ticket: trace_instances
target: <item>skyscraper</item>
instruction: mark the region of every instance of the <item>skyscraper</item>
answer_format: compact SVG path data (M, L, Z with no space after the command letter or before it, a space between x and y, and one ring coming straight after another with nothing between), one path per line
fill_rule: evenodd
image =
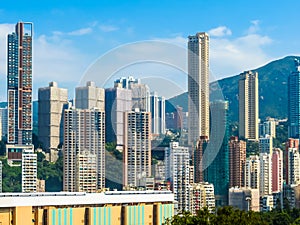
M96 87L95 83L91 81L87 81L86 86L78 87L76 87L75 92L75 105L76 109L91 109L95 107L102 111L104 111L104 106L105 108L104 102L105 98L104 96L105 92L103 88Z
M8 126L7 127L8 123L8 119L7 110L8 112L7 108L0 108L0 115L1 131L1 135L0 139L2 140L2 138L7 136Z
M288 80L288 126L289 124L288 131L288 136L291 138L300 138L300 63L298 59L295 59L295 70L289 75Z
M124 150L123 159L124 165L123 182L124 186L131 186L136 187L139 182L142 178L149 177L151 176L151 117L150 112L141 112L137 110L133 112L125 112L124 121L125 128L124 131Z
M157 135L161 134L165 134L166 127L165 112L165 98L161 96L157 96L159 95L155 92L153 92L150 97L150 108L152 123L152 134L156 134Z
M105 136L106 142L115 142L118 149L123 150L124 140L124 112L131 111L132 107L132 92L131 90L118 87L114 87L116 88L111 88L105 89L105 111L106 119L105 117L106 131Z
M259 189L260 185L260 161L259 156L255 155L251 155L250 157L246 159L245 176L245 187L253 189Z
M29 149L24 149L22 155L22 192L36 192L37 182L37 156L34 152L33 148Z
M217 205L226 205L228 197L229 175L229 154L228 143L229 139L228 124L228 101L215 101L210 103L211 121L211 129L210 142L204 152L208 157L209 160L204 159L205 161L210 163L204 171L204 181L213 184L216 198Z
M7 94L8 110L8 135L7 142L8 144L29 145L32 143L32 27L32 23L17 22L14 33L8 35L7 68L7 86L8 90Z
M47 150L56 151L59 144L63 142L63 110L68 107L68 93L67 89L59 88L56 82L50 82L48 87L39 88L38 91L38 134L39 140L43 143L43 147Z
M277 148L276 147L273 151L272 156L272 192L281 192L283 187L283 153L281 149Z
M171 188L174 194L175 201L178 201L178 211L185 211L190 210L190 205L191 201L190 201L189 168L189 152L188 148L179 146L178 142L171 142L169 147L165 151L165 161L166 175L166 179L171 182Z
M63 190L72 192L76 191L76 181L77 172L76 166L81 165L76 161L83 159L77 155L89 153L96 156L97 164L97 189L105 188L105 113L98 108L90 109L80 109L70 108L65 110L64 111L64 138L63 153L64 157L63 178ZM88 177L93 175L87 175L79 174L82 176ZM84 172L88 173L93 170L87 170ZM82 190L80 187L77 190Z
M262 197L266 195L271 195L272 193L272 155L268 153L260 153L260 157L259 155L260 161L260 188L259 186L260 196Z
M230 173L229 178L230 178L229 183L229 187L233 187L237 186L240 187L244 187L245 183L245 177L244 173L245 173L246 153L246 142L241 140L238 140L238 137L231 137L229 143L229 168Z
M273 138L269 135L264 136L266 137L260 138L259 139L259 152L262 153L266 153L271 155L272 157L273 145Z
M194 171L195 183L203 182L204 181L203 170L203 155L206 148L209 142L209 141L207 136L200 136L196 144L196 147L194 151Z
M189 145L194 145L196 140L201 136L205 136L209 138L209 38L208 34L202 32L192 36L188 36L188 93L189 97L188 104L189 118L189 122L188 133L189 131L188 141Z
M287 184L292 184L290 178L294 176L292 171L295 165L292 164L295 163L297 164L297 160L295 161L294 159L298 157L297 152L299 152L299 139L289 138L285 145L284 160L285 169L284 178L285 179ZM292 150L293 149L295 150ZM294 178L293 179L294 181Z
M142 84L140 79L135 79L134 77L130 76L127 78L123 77L118 79L114 81L114 87L129 89L132 91L132 110L136 110L134 109L139 107L140 111L150 112L150 90L147 84Z
M252 140L258 140L259 135L259 131L258 127L259 127L258 115L259 109L258 86L258 72L247 71L240 74L239 83L239 137L241 137Z

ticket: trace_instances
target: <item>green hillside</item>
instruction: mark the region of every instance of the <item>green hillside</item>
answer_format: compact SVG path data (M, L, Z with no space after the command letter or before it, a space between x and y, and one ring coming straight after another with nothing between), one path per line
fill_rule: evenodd
M262 67L252 70L258 72L259 80L259 115L261 119L263 119L268 116L278 118L287 118L287 83L289 74L294 70L294 59L299 57L289 56L282 59L277 60L273 61ZM231 77L225 78L210 84L210 100L220 99L216 90L219 84L225 99L229 101L229 119L232 121L238 121L238 82L239 76L237 75ZM183 93L168 100L171 104L176 105L183 107L184 111L187 111L188 107L187 93ZM167 107L167 110L171 110L171 107Z

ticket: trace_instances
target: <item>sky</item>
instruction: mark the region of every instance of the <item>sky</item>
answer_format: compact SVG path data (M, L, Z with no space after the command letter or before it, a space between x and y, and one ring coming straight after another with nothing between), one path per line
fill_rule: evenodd
M264 0L241 1L233 0L229 1L221 0L210 1L206 0L173 1L169 0L151 1L81 1L77 0L25 1L1 1L0 6L0 101L6 101L6 43L7 34L14 32L14 26L19 21L32 22L34 27L33 56L33 100L37 99L37 88L47 86L50 81L57 81L59 86L69 89L69 99L74 98L74 87L82 85L88 80L94 80L99 87L113 87L113 80L122 76L134 76L140 78L150 86L151 90L157 91L162 95L169 97L179 94L187 89L186 62L187 37L198 32L207 32L210 37L210 67L211 81L238 74L244 71L257 68L275 59L283 58L288 55L300 55L300 31L297 16L299 14L300 2L295 0L276 1Z

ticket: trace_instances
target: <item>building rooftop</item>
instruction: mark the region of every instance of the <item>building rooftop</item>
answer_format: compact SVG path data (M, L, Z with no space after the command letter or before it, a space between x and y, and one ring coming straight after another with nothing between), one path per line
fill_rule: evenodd
M174 194L170 191L108 191L101 193L70 192L54 192L32 193L0 193L0 208L6 207L25 206L47 206L70 205L90 205L113 204L122 204L137 203L141 202L144 203L167 202L174 202Z

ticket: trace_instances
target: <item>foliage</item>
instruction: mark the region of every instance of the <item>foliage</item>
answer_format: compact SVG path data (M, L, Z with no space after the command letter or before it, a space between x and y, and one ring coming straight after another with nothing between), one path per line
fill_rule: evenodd
M204 225L208 224L213 225L229 225L233 224L254 225L279 225L300 224L300 209L295 209L287 211L285 210L274 210L270 212L256 212L250 211L248 212L234 208L231 206L225 206L217 209L216 213L210 213L206 208L199 210L195 216L188 212L184 212L180 214L174 216L170 219L168 219L165 225L179 225L183 224L192 225L197 225L199 224Z
M21 192L21 177L22 179L21 171L21 167L19 166L14 166L10 167L7 163L7 159L3 159L5 160L2 160L2 191L5 192Z
M50 163L49 161L45 160L45 157L43 153L38 152L37 155L38 163L37 161L38 169L38 179L46 180L45 181L45 187L47 192L55 192L62 191L63 187L63 158L59 157L57 161L54 163Z
M120 151L116 149L116 143L111 143L109 142L105 144L105 148L107 152L108 151L111 154L118 160L123 160L123 155L121 151L120 153Z

